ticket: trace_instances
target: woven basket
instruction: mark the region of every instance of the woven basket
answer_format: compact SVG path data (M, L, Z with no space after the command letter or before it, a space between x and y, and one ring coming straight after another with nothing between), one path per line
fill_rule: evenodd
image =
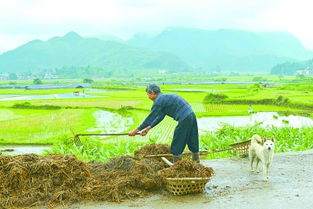
M181 195L195 193L202 193L206 184L210 179L211 178L166 178L166 187L172 194L177 195Z
M251 140L245 140L247 141L237 142L239 143L234 143L229 145L231 148L237 152L237 154L242 155L246 155L248 154L248 150L251 142Z

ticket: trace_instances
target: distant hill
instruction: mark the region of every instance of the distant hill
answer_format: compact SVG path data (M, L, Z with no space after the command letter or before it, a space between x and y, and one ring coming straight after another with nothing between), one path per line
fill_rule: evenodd
M288 62L279 64L274 66L271 70L271 74L282 75L295 75L297 72L303 74L308 74L313 75L313 59L309 59L311 60L307 60L300 62Z
M217 30L213 31L185 28L169 28L154 36L149 36L142 34L134 35L128 42L111 35L103 35L96 38L90 38L82 37L75 32L71 32L62 37L55 37L46 41L34 40L13 50L3 53L0 57L0 72L14 73L51 71L67 77L92 76L103 75L107 76L116 75L135 75L139 73L146 75L150 71L184 72L189 71L204 71L208 72L217 71L252 72L270 72L273 66L281 63L302 61L313 58L313 52L304 48L298 39L286 32L253 32L237 30Z
M237 30L219 30L213 31L185 28L169 28L154 37L149 37L142 34L138 34L132 37L127 43L148 50L169 52L177 55L190 65L199 70L212 70L217 69L231 71L265 71L269 72L274 65L284 62L308 59L313 56L313 52L305 49L298 39L286 32L253 32Z
M101 35L92 37L89 38L97 38L101 40L110 41L121 42L119 43L124 42L124 40L116 36L109 34L105 34Z
M83 67L88 68L93 67L97 67L98 69L97 73L102 73L99 71L113 71L136 72L145 69L150 69L165 70L174 72L179 71L185 71L189 69L188 65L175 55L165 52L157 52L149 51L122 43L102 40L95 38L84 38L73 32L71 32L62 37L55 37L45 41L35 40L15 49L2 54L0 57L0 72L8 72L12 73L23 72L36 72L51 69L68 69L74 67Z

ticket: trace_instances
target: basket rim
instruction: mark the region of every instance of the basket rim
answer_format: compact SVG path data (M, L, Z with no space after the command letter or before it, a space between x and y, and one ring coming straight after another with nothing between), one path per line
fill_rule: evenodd
M247 140L243 141L230 144L229 145L229 146L233 146L240 145L247 144L252 141L251 140L250 138L249 140Z
M178 178L166 178L166 180L209 180L212 178L210 177L182 177Z

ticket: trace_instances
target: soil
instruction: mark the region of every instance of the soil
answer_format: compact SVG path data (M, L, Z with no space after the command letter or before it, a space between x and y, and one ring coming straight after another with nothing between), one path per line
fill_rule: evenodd
M214 168L215 174L211 181L207 183L205 192L202 194L179 196L174 196L164 190L161 194L156 194L149 197L135 200L130 200L119 203L100 202L81 205L74 205L70 208L91 209L109 208L118 209L136 208L145 209L149 209L178 208L183 209L206 208L213 208L252 209L309 209L313 209L313 202L312 198L313 194L313 150L309 151L275 154L272 166L270 170L270 179L268 183L263 181L262 174L250 173L247 158L226 159L210 160L202 161L203 165Z

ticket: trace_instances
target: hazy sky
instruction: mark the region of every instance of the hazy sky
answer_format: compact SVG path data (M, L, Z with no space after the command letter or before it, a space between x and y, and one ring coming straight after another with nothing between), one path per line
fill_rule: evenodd
M259 31L280 30L287 31L300 39L304 46L313 50L313 0L0 0L0 53L13 49L22 44L34 39L46 40L54 36L61 36L70 31L75 31L84 36L88 36L106 34L112 34L126 39L135 33L141 32L156 33L167 27L178 26L198 28L212 30L227 28Z

